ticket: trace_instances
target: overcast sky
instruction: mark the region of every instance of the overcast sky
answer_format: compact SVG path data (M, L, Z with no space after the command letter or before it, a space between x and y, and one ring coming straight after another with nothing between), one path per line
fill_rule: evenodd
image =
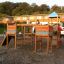
M48 4L46 5L52 6L56 4L56 5L60 6L64 6L64 0L0 0L0 2L10 1L11 2L16 2L14 3L19 2L26 2L30 4L35 3L39 5L44 4Z

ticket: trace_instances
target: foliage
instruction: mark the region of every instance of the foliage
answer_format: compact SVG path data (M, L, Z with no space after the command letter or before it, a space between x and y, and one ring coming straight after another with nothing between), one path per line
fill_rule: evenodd
M46 12L50 11L49 5L48 7L46 4L42 4L40 7L40 12L43 13L48 13Z
M61 13L61 7L56 5L55 5L53 6L52 6L51 10L54 11L58 12L56 13Z
M0 34L1 34L5 33L3 32L6 31L6 25L0 24Z
M17 3L9 2L4 2L0 3L0 17L4 16L4 17L8 15L9 16L14 16L25 15L38 14L43 14L41 13L45 14L43 13L49 13L53 11L55 11L59 13L64 12L64 7L62 7L55 5L50 8L48 5L44 4L43 4L39 6L38 5L34 3L31 5L25 2L21 3Z

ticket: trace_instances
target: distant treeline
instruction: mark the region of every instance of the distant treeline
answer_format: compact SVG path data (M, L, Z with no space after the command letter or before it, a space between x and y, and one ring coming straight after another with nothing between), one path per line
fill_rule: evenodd
M31 5L25 2L21 3L17 3L9 2L2 2L4 3L0 3L0 17L1 17L5 16L3 17L8 16L14 16L25 15L38 14L44 14L47 13L45 14L50 13L52 12L55 11L58 13L64 13L64 7L59 6L55 5L50 8L48 5L44 4L41 4L39 7L38 5L34 3Z

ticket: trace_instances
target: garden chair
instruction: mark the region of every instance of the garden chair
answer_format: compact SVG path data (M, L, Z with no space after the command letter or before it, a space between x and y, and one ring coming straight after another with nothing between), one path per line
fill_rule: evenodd
M16 49L16 24L14 23L7 23L7 30L6 34L7 38L7 48L8 46L8 36L14 36L15 37L15 41L14 44Z
M47 46L46 50L47 54L48 53L50 45L50 37L49 33L50 29L49 25L36 25L35 28L35 53L37 49L37 37L43 38L47 38L47 45L46 48ZM52 50L52 45L51 48ZM40 45L41 47L41 44Z

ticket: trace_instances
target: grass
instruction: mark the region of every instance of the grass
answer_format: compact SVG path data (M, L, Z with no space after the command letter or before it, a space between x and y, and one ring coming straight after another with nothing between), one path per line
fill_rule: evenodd
M2 24L0 24L0 34L3 34L6 29L6 26Z
M4 30L4 28L0 28L0 34L3 34Z

